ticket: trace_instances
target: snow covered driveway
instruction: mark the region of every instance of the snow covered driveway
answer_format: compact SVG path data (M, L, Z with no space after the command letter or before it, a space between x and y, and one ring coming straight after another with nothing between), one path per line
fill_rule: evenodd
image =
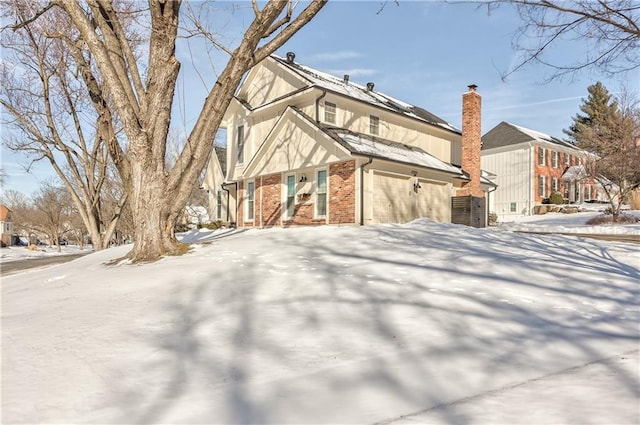
M531 423L639 423L637 350L639 341L640 257L636 245L475 229L420 220L406 225L305 228L240 231L223 237L217 233L198 235L201 242L187 256L166 258L156 264L107 266L102 263L125 253L126 247L93 254L53 268L25 273L2 279L2 423L406 423L513 423L514 418ZM577 394L566 405L557 403L559 394ZM608 393L606 412L593 402ZM512 410L516 402L536 409Z

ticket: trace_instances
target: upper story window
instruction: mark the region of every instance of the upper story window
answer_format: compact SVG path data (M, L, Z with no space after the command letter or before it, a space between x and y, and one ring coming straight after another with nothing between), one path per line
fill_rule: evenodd
M567 153L564 154L565 164L566 166L570 166L571 164L571 155Z
M552 167L554 168L558 168L558 161L559 163L558 157L559 153L555 151L552 151Z
M237 128L236 138L237 160L238 163L241 164L244 162L244 150L245 140L244 129L244 125L239 125Z
M379 135L379 117L370 114L369 119L369 130L370 134L375 135Z
M333 103L325 101L324 104L324 121L327 123L336 124L336 115L337 107L335 103Z
M538 147L538 165L542 165L542 166L546 164L546 151L544 148L540 147Z

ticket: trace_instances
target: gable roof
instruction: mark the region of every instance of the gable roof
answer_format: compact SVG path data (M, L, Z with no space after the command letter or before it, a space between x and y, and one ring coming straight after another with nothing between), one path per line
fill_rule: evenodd
M226 147L215 145L214 146L214 153L217 157L220 164L221 169L223 176L226 176L227 172L227 151Z
M288 61L276 55L270 57L280 64L306 80L310 86L317 87L362 102L414 119L424 122L461 135L461 131L450 123L430 112L422 108L396 99L385 94L355 83L331 75L297 63Z
M482 138L482 149L484 150L530 142L551 143L565 148L574 149L578 149L575 145L567 141L533 130L527 128L503 121L484 135Z

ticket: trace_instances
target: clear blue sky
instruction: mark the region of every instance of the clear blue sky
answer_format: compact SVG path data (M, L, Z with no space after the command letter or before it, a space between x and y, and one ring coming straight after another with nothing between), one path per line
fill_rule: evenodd
M593 72L585 72L551 83L542 83L551 71L543 66L528 67L503 80L502 74L518 61L519 55L512 47L513 35L520 22L518 17L509 7L503 7L488 14L486 9L467 4L445 4L438 2L400 0L399 5L390 0L380 14L381 1L342 1L332 0L313 21L276 52L283 57L287 51L295 51L297 62L340 77L350 73L351 81L362 84L372 80L377 90L401 100L422 107L460 127L461 123L461 96L469 84L476 84L483 99L483 134L503 120L558 137L564 137L562 130L571 124L571 117L578 113L581 101L587 94L587 87L599 80L612 92L618 92L623 84L635 91L640 91L640 69L625 75L607 77ZM214 81L209 59L202 48L192 43L190 51L183 49L177 53L183 65L175 117L171 126L189 131L207 90ZM37 187L37 181L50 174L48 165L38 167L36 175L26 175L19 166L27 161L10 153L2 147L2 166L9 175L4 189L14 189L30 195ZM235 12L231 21L225 14L225 28L219 30L231 40L239 36L237 30L248 23L249 7ZM570 63L582 54L588 44L577 42L554 45L553 55ZM222 63L214 59L215 66L220 71ZM200 74L194 72L194 62Z

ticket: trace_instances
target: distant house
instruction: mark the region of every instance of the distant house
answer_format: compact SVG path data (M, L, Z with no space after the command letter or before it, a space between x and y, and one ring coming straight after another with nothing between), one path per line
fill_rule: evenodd
M12 212L9 208L4 205L0 205L0 223L1 245L6 246L12 245L14 229L13 225L13 221Z
M571 143L546 134L507 122L502 122L482 136L482 168L496 175L495 180L498 187L490 201L489 210L501 216L532 214L535 206L540 204L554 192L560 192L567 203L578 203L598 199L599 195L594 181L586 175L584 168L585 161L589 154Z
M441 222L459 221L478 226L485 224L484 194L494 184L480 175L480 96L472 85L463 96L463 131L426 110L395 99L376 90L373 81L363 86L351 82L348 75L338 78L299 64L291 52L285 58L272 55L254 67L247 75L226 112L222 126L227 132L226 170L223 183L217 170L222 168L219 155L213 155L204 183L217 209L215 216L243 227L334 224L404 223L422 216ZM459 209L452 207L454 198L462 199ZM463 216L475 210L473 219Z
M215 145L213 149L203 182L203 187L207 192L209 196L208 216L211 221L219 221L224 223L228 223L233 221L230 215L229 204L230 197L229 190L224 186L227 169L227 148Z

